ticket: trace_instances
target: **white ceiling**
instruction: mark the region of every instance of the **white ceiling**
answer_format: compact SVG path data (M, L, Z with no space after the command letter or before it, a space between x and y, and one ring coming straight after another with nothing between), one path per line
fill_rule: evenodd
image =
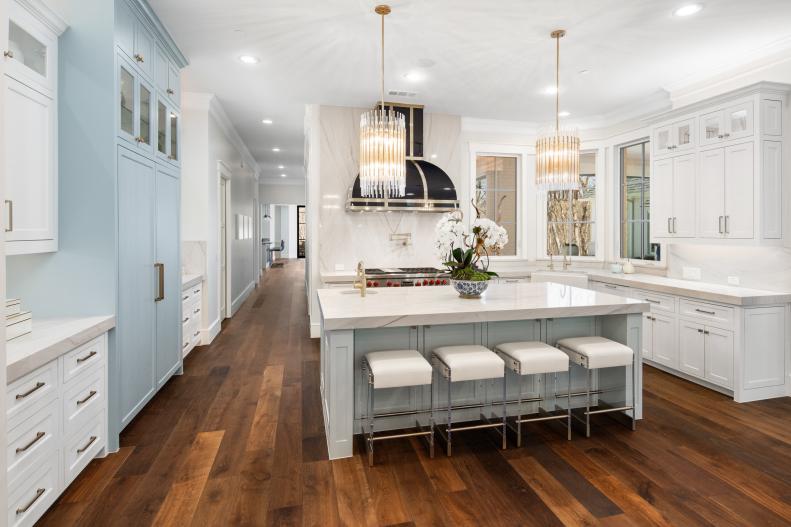
M553 28L564 27L569 33L561 42L561 110L570 111L574 120L597 118L656 96L666 88L751 60L762 53L791 46L791 0L703 0L703 12L688 18L672 17L672 11L686 0L430 0L392 0L393 13L386 19L386 88L419 93L407 101L425 104L428 111L491 119L551 122L554 100L542 91L554 82L554 43L548 36ZM308 103L368 107L378 99L379 19L373 12L374 0L148 0L191 62L183 77L184 90L215 93L267 178L286 172L289 178L302 178L304 104ZM260 57L260 64L248 67L236 59L244 53ZM419 71L426 79L414 84L403 77L409 71ZM262 118L272 118L274 125L262 125ZM274 146L283 149L278 155L270 151Z

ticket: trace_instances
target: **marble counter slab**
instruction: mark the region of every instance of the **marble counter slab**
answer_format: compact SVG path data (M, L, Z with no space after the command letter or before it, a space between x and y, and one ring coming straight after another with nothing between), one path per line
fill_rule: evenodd
M200 283L203 281L204 277L202 274L186 274L182 276L182 289L185 289L191 287Z
M461 299L452 287L369 289L366 297L362 298L356 290L334 288L318 290L319 303L325 330L353 329L484 322L624 314L646 312L651 307L648 303L585 289L550 283L517 283L513 284L492 284L481 299Z
M791 293L770 291L706 283L645 274L615 274L604 271L588 271L589 280L593 281L633 287L647 290L721 303L740 306L751 306L781 304L791 302Z
M7 362L7 383L11 383L17 379L99 336L115 327L115 316L94 316L90 317L39 319L34 319L33 326L31 333L9 341L6 346Z

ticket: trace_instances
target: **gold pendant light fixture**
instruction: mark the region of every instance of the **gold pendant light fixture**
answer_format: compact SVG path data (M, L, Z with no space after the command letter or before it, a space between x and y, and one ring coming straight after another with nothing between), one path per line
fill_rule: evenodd
M406 170L406 138L405 117L391 109L386 109L384 102L384 17L392 11L388 5L378 5L374 11L381 16L381 62L380 79L381 97L380 106L363 114L360 123L360 183L362 196L382 198L405 196Z
M555 127L553 131L539 136L536 142L536 171L535 180L538 187L545 190L575 190L580 188L579 171L579 162L580 140L575 129L561 129L559 125L559 77L560 39L566 34L565 30L560 29L552 32L551 37L556 40Z

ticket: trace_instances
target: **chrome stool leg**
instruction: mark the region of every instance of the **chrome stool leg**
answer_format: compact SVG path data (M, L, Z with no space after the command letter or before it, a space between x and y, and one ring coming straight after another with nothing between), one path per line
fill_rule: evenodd
M503 380L502 409L503 414L502 417L502 448L504 451L507 447L507 376L504 371Z
M567 440L571 441L572 437L572 422L571 399L571 388L572 370L570 365L567 373L568 377L567 382Z
M587 379L586 384L586 437L590 439L590 419L591 397L591 375L592 377L591 369L586 369L586 375Z
M452 404L451 381L451 373L449 370L447 380L447 401L448 405L447 410L447 451L446 453L449 458L452 454Z
M367 409L368 429L368 436L367 440L368 448L368 456L369 466L373 466L374 460L373 454L374 446L374 388L373 377L369 369L368 392L368 405Z
M636 409L637 387L636 389L637 360L633 360L632 367L632 407L631 411L632 415L632 431L636 430Z

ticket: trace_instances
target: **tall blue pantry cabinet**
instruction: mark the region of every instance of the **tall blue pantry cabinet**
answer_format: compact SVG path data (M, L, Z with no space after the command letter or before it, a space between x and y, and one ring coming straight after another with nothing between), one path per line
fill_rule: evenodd
M115 0L115 26L117 165L118 284L116 344L117 416L120 421L119 431L129 423L171 376L182 369L180 226L180 156L179 71L187 62L144 0Z

